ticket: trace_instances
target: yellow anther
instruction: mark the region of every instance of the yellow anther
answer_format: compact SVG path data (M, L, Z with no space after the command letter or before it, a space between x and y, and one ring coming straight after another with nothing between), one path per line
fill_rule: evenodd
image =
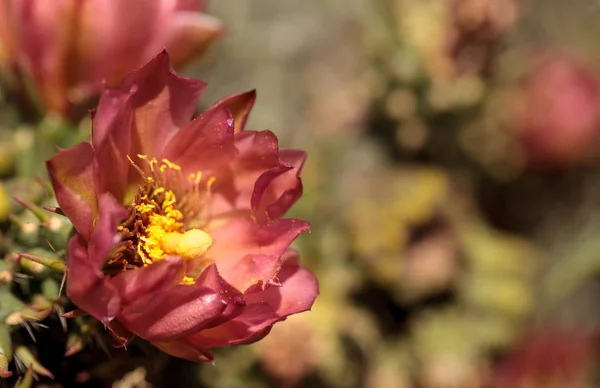
M214 182L216 181L216 177L212 177L208 180L207 184L207 188L210 189Z
M184 276L182 283L188 285L194 285L195 283L195 279L191 277L187 276Z
M163 164L174 170L179 171L181 170L181 167L178 165L174 163L173 163L167 159L164 159L164 157L161 161ZM162 167L161 168L162 170Z
M168 233L161 239L161 246L164 252L178 255L187 259L192 259L200 257L205 254L212 244L212 239L209 234L199 229L192 229L182 233Z
M155 159L157 158L153 158L149 161L148 161L151 171L154 171L154 165L158 163L159 162Z
M148 213L153 211L155 207L154 205L150 204L141 204L136 206L136 210L140 213Z
M147 159L147 155L139 154L137 154L137 157L140 159L145 160Z
M162 187L158 187L160 188L155 189L153 193L154 196L158 195L158 194L166 192L164 191L166 190Z

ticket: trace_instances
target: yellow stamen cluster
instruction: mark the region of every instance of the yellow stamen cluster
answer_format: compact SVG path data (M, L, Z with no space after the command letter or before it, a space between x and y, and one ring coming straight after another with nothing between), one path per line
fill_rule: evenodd
M152 192L141 197L141 201L135 205L136 212L147 217L144 236L139 237L137 252L145 265L150 264L154 261L163 259L169 255L178 255L186 259L198 258L205 254L212 244L212 240L209 234L199 229L184 230L183 215L177 207L177 199L175 193L171 190L167 190L163 187L157 187ZM164 175L167 169L179 172L181 167L163 158L162 163L158 169L161 175ZM154 167L158 162L154 159L148 161L144 155L137 155L142 159L147 160L153 173L157 173ZM143 176L147 184L152 187L159 179ZM155 199L160 196L164 198L159 206ZM149 197L155 200L148 201Z

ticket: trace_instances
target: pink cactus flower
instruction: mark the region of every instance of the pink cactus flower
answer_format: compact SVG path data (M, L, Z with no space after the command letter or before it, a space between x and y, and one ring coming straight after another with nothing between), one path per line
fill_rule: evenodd
M518 388L573 387L585 387L590 386L588 381L595 356L593 344L595 337L587 333L569 331L553 328L543 328L527 334L492 375L493 382L492 387L497 388L511 387Z
M145 339L166 352L185 359L203 361L212 359L211 348L255 342L266 335L273 324L293 314L309 310L318 293L317 279L297 263L297 254L288 247L299 234L309 229L308 222L281 217L302 194L302 186L299 174L306 156L303 151L279 149L277 137L270 131L244 130L245 123L255 99L254 91L231 96L216 103L193 120L189 121L200 95L207 85L203 81L177 76L170 66L168 54L164 51L141 68L127 76L118 89L105 89L93 117L91 141L61 151L46 163L60 208L72 222L77 232L69 241L68 251L67 294L78 307L105 323L123 343L134 334Z
M597 80L589 70L569 57L548 54L540 56L535 60L516 99L517 111L515 118L516 135L522 144L529 163L537 167L548 168L563 168L584 162L592 156L597 145L600 133L600 92Z
M173 64L177 67L203 51L221 33L222 25L218 20L199 12L205 5L205 0L160 0L148 1L94 0L5 0L0 5L0 69L21 75L33 81L40 99L47 110L66 117L70 115L72 110L88 100L100 94L104 82L115 87L125 75L141 66L166 47L170 52Z

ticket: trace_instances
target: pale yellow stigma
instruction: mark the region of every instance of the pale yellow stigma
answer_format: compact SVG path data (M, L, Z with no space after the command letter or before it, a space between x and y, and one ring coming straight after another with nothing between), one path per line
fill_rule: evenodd
M182 233L174 232L166 234L161 241L162 250L167 253L176 254L187 259L192 259L200 257L205 254L212 244L212 239L209 234L199 229L191 229Z

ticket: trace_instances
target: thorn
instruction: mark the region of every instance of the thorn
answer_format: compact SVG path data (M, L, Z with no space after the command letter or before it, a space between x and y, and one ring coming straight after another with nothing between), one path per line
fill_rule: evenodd
M59 305L60 304L55 304L54 307L55 311L57 314L62 327L64 332L66 333L68 329L66 318L64 316L65 312L63 306Z
M53 246L48 239L45 239L45 241L53 252L57 253L56 249Z
M62 295L62 291L63 291L66 280L66 275L67 277L66 270L65 273L64 273L61 281L61 285L60 285L58 297L60 297Z
M65 318L72 318L82 316L87 316L88 314L82 310L78 309L77 309L65 313L61 315Z
M31 329L30 325L26 322L28 321L25 321L20 324L27 330L27 331L32 339L34 343L37 343L37 341L33 332Z
M58 215L64 216L66 217L65 213L64 213L60 207L46 206L42 206L42 209L54 213Z

